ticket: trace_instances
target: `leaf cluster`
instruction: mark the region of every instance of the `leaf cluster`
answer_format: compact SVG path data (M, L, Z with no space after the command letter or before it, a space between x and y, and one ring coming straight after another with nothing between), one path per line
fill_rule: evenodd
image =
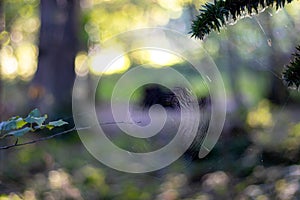
M19 116L17 116L13 117L6 121L0 122L0 139L2 139L11 136L20 137L27 133L32 132L36 132L34 131L45 129L52 130L53 128L62 126L68 124L68 123L60 119L60 120L48 122L46 125L45 120L47 119L47 115L41 115L40 111L38 109L34 109L29 113L27 117L23 118Z

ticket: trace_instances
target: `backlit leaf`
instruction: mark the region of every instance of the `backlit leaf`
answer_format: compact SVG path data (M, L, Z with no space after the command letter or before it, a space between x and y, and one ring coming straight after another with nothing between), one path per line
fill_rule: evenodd
M54 128L54 127L58 127L68 124L68 122L66 122L60 119L60 120L50 122L46 125L46 129L47 128L50 130Z
M25 119L26 122L31 123L35 123L39 125L40 126L42 125L47 118L47 115L45 115L41 117L37 117L30 115L28 115Z
M33 128L27 127L24 128L10 132L9 134L8 132L8 135L12 135L16 137L18 137L22 136L27 133L33 130L31 129Z

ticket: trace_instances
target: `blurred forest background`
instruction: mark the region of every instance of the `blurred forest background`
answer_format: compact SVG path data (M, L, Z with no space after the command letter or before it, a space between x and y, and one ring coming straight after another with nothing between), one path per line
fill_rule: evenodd
M240 20L218 33L212 33L202 41L195 41L201 43L215 62L223 77L227 95L227 117L222 135L214 149L206 158L187 162L180 160L158 172L143 174L127 174L113 170L101 164L88 153L75 133L70 135L23 147L0 151L0 199L130 199L157 199L161 200L192 199L206 200L213 199L300 199L300 95L298 91L289 89L282 84L281 75L284 65L288 64L296 45L300 43L300 1L294 1L278 11L270 8L257 15ZM0 6L0 121L16 115L23 116L36 107L48 114L51 119L62 118L67 121L72 119L71 94L74 78L78 76L93 79L102 74L101 87L96 95L99 113L109 100L114 83L129 69L147 62L153 66L153 74L157 74L161 67L174 67L189 78L199 98L206 96L208 91L203 87L202 79L183 61L174 55L147 51L125 54L124 48L136 39L134 35L127 41L116 40L114 46L101 46L101 42L125 31L146 27L164 27L173 29L188 35L191 30L191 23L200 8L206 1L196 0L56 0L1 0ZM124 55L106 72L98 65L104 55ZM98 47L102 49L102 55L95 54L91 57L87 55ZM116 143L121 144L127 143L121 137L116 139ZM140 101L143 97L141 91L133 101ZM10 140L0 141L1 146L14 141ZM33 134L21 140L29 140L37 136ZM176 84L172 77L162 77ZM141 79L152 74L141 74ZM203 55L199 55L200 63Z

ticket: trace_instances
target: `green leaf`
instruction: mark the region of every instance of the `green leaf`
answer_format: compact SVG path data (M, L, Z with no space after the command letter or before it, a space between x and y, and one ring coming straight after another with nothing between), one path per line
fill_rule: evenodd
M47 124L46 127L48 130L52 130L55 126Z
M24 121L24 119L18 116L10 118L8 121L1 122L0 125L0 130L3 131L8 131L21 128L28 123Z
M30 115L29 115L25 118L25 122L32 123L30 124L35 123L39 125L37 126L41 126L47 118L47 115L45 115L41 117L37 117Z
M37 125L39 126L34 126L35 131L36 130L39 129L43 129L47 126L45 125Z
M24 119L20 117L20 119L19 117L16 121L16 129L20 129L21 128L28 123L25 121L24 120Z
M47 128L50 130L56 127L58 127L68 124L68 122L66 122L60 119L60 120L50 122L46 125L46 129Z
M3 121L5 122L1 122L0 125L0 130L3 131L8 131L16 129L16 122L14 121Z
M18 137L22 136L30 131L32 131L32 128L28 127L26 127L24 128L10 132L9 134L8 132L8 135L12 135L16 137Z
M56 127L62 126L68 124L68 122L66 122L60 119L60 120L49 122L49 125L52 125Z
M35 109L31 111L28 115L29 118L29 116L32 117L41 117L40 111L36 108Z

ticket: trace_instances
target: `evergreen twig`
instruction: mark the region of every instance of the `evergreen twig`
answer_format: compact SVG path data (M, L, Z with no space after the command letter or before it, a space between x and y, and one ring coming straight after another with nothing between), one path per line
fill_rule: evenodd
M294 58L285 68L285 69L283 72L283 79L286 83L288 87L295 87L298 89L300 85L300 44L296 49L297 51L293 54Z
M209 34L212 30L219 31L224 26L231 22L239 19L240 17L250 15L257 14L263 10L268 7L274 7L278 9L285 6L288 3L292 2L294 0L234 0L215 0L214 3L207 3L200 8L200 13L192 23L192 32L191 30L192 37L203 39L205 35Z

